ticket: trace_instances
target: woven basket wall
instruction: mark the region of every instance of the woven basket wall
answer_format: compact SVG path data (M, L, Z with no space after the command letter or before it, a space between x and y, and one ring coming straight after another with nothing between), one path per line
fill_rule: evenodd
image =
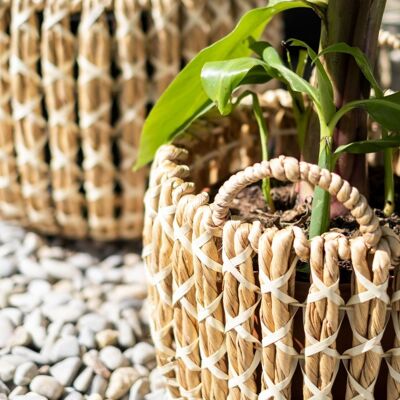
M400 239L387 227L382 227L363 196L338 176L316 166L283 157L251 167L229 179L219 190L211 204L208 174L201 183L191 159L197 148L184 150L172 145L159 150L150 175L150 186L146 196L146 216L144 234L144 257L149 275L149 296L152 319L152 333L157 352L157 359L171 398L224 400L229 399L255 400L301 398L312 399L398 399L400 395ZM228 215L229 206L239 189L266 176L294 182L301 179L320 186L334 195L350 210L360 226L359 233L351 238L333 230L308 242L305 232L294 225L281 229L264 227L257 221L244 221ZM237 148L230 156L225 155L228 176L232 159L245 165L251 161L245 148L242 154ZM296 282L296 268L307 264L311 269L310 282ZM339 262L346 264L352 283L343 283ZM190 181L191 175L197 177L195 186ZM201 148L204 155L208 149Z
M60 234L76 238L89 236L98 239L134 238L141 236L146 171L132 172L142 124L148 108L166 87L182 66L199 50L228 32L242 13L251 7L266 3L260 0L140 0L2 0L0 4L0 217L13 220L45 233ZM282 34L278 19L273 25L271 40L278 44Z

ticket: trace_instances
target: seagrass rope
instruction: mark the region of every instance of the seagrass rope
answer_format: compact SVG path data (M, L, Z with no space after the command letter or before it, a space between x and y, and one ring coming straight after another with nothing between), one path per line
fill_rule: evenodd
M84 185L86 198L88 206L88 223L91 236L95 238L116 237L116 221L114 217L114 181L116 173L112 158L111 143L112 143L111 110L112 79L110 73L110 52L111 40L106 19L103 1L99 0L84 0L82 4L82 18L79 28L79 53L77 61L79 68L78 90L79 96L79 122L82 138L82 147L84 159L83 165L85 180Z
M147 36L147 41L148 57L153 69L153 76L152 76L149 96L151 101L155 101L164 91L179 71L180 67L180 36L178 28L179 10L179 2L172 0L149 0L150 11L149 32Z
M120 158L118 173L118 181L122 190L120 201L120 215L118 223L119 237L126 238L132 236L139 237L142 229L140 222L143 211L143 201L147 172L146 167L134 173L132 167L136 161L137 151L139 145L140 135L146 113L147 92L148 88L146 73L146 45L145 36L140 23L141 14L143 8L139 0L114 0L114 12L116 25L115 40L117 65L120 70L120 74L116 85L120 118L116 126L116 132Z
M225 315L226 344L229 363L229 390L228 399L254 400L258 398L257 393L256 371L261 359L259 338L254 336L255 322L252 317L259 303L258 287L254 273L252 258L254 251L250 241L257 243L261 232L261 227L259 223L249 224L243 224L239 221L230 221L224 226L223 235L223 263L224 281L223 300Z
M228 394L228 362L226 354L224 323L224 316L222 300L222 284L223 278L220 249L221 245L221 239L213 234L206 221L211 215L211 211L208 205L199 206L194 218L192 246L196 287L196 296L199 327L200 351L202 366L201 376L202 380L202 395L204 399L226 399Z
M4 4L0 4L0 210L2 214L8 215L12 218L24 220L25 217L21 203L21 198L20 187L18 183L18 175L14 148L13 125L11 112L11 98L9 66L10 50L10 37L8 30L11 18L9 8Z
M65 0L49 0L44 10L44 18L42 26L41 45L42 58L41 63L44 79L42 80L48 117L49 143L52 159L50 164L51 172L52 195L55 206L55 217L62 230L69 236L82 237L86 236L86 223L83 218L82 213L83 199L80 190L82 179L77 163L78 150L80 145L78 127L76 123L76 100L75 96L76 88L73 69L75 61L76 40L69 28L70 17L69 12L69 2Z
M182 55L185 61L186 62L190 61L197 53L208 45L210 36L209 11L207 6L208 2L207 0L182 0L183 16L182 38L181 43L182 51Z
M365 197L355 188L350 186L348 182L344 180L338 175L320 167L299 161L291 157L281 156L270 161L265 161L256 164L234 175L221 186L213 204L212 224L219 226L224 223L229 213L229 206L231 202L244 187L261 179L270 176L278 180L297 182L300 180L304 180L329 192L332 196L336 196L338 200L349 210L360 226L360 231L363 235L366 242L370 247L376 246L382 234L379 224L379 220L369 206Z
M248 226L237 221L226 224L224 230L224 243L236 252L228 254L234 258L227 258L224 244L221 254L221 230L210 225L212 209L206 204L208 197L206 193L186 198L184 186L182 181L176 188L172 203L185 206L190 227L193 222L192 242L180 232L182 228L176 219L172 226L173 234L182 239L175 242L173 251L183 252L178 246L184 242L187 261L193 251L193 256L201 361L201 382L193 390L201 390L202 398L225 399L228 395L224 388L232 395L239 383L246 389L251 374L243 368L238 376L227 371L238 371L240 355L237 347L224 344L228 336L234 329L239 343L245 337L251 341L251 335L240 329L244 323L254 324L257 319L245 306L233 321L229 312L233 307L221 307L221 298L228 295L227 288L232 288L233 302L240 302L238 283L225 284L222 291L221 270L225 281L234 275L247 291L251 287L256 298L261 294L260 312L262 348L262 378L259 384L259 367L255 369L256 385L262 385L259 399L268 398L272 393L278 398L289 398L291 378L299 358L303 373L305 397L318 399L329 398L338 367L338 360L342 360L347 368L349 390L356 396L365 396L373 390L382 356L389 365L390 379L398 378L395 361L396 347L383 354L380 343L386 323L389 304L387 292L389 267L400 265L400 245L398 237L387 227L382 227L382 239L371 249L367 241L371 236L349 240L338 233L330 232L312 241L310 245L301 229L293 227L277 232L274 228L265 231L259 240L260 230L250 236ZM338 290L338 260L349 260L350 250L355 271L358 292L354 294L345 306ZM294 275L297 259L307 261L311 256L312 287L305 303L299 303L294 297ZM302 354L298 354L290 340L293 331L292 322L298 308L305 308L306 346ZM185 356L194 357L196 334L183 351L180 345L171 360L178 377L187 372L187 364L192 366L190 373L198 372L198 365L183 361ZM355 334L353 346L342 354L337 353L335 345L345 311ZM157 159L156 176L160 182L163 162L173 171L183 160L182 153L172 146L162 148L162 157ZM172 298L176 297L175 308L192 286L189 273L182 282L174 279ZM258 251L259 283L255 277L255 288L243 276L251 269L237 269L238 266L253 265L251 259ZM301 166L302 175L316 184L322 180L328 185L329 177L312 167ZM365 334L361 334L355 327L362 323L354 318L353 307L368 304ZM351 202L348 193L354 202L358 196L344 183L337 194L348 206ZM192 320L191 328L183 332L178 332L180 326L177 320L182 314L175 312L173 333L181 338L193 330L196 321ZM368 233L367 221L372 220L371 232L377 229L367 207L362 207L368 218L355 214L364 225L362 231ZM357 268L372 256L370 276L365 277ZM184 387L179 387L180 395L196 398L198 392L187 391L187 379ZM285 174L281 158L275 167L277 176L284 180ZM277 255L282 250L282 257L289 257L284 271ZM356 380L357 360L364 357L360 376ZM243 255L250 242L252 251L249 261ZM259 348L255 345L252 352L245 353L248 360L253 358ZM237 267L225 271L228 259ZM273 279L268 265L278 269ZM226 236L229 224L234 226L233 233ZM393 305L400 296L396 291L392 297ZM268 359L279 353L279 362ZM277 312L271 313L273 297ZM179 271L179 265L172 265L172 271ZM290 238L286 248L284 238ZM197 210L193 221L193 207ZM242 254L241 263L237 258ZM179 313L183 309L179 303ZM174 379L169 384L177 384ZM174 162L175 155L180 158Z
M379 32L378 41L380 47L387 47L391 49L399 49L400 47L400 38L398 34L395 34L381 29Z
M52 203L49 194L49 167L45 160L45 147L47 143L46 122L43 116L41 107L42 95L41 79L38 73L38 64L40 56L40 46L39 23L32 0L16 0L11 3L11 48L9 64L11 87L12 116L14 123L15 147L17 155L17 162L21 183L21 192L25 202L27 215L33 227L42 231L55 232L54 216L51 209Z
M174 232L176 239L173 252L173 285L174 323L174 333L176 342L177 375L180 386L180 393L183 398L194 399L202 399L201 392L202 387L201 380L201 363L199 345L199 326L197 318L197 308L194 269L191 246L193 221L194 215L198 207L203 204L206 199L202 194L196 196L192 195L187 195L178 200L173 201L178 204L174 224Z

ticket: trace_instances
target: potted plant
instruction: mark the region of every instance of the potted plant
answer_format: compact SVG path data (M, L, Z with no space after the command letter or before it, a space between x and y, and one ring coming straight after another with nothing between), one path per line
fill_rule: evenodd
M397 398L400 393L399 366L398 273L400 240L388 226L383 226L367 202L366 153L384 151L384 203L382 214L391 215L396 205L392 166L392 148L400 146L399 129L400 93L384 94L373 73L378 37L385 1L371 0L361 7L358 1L302 1L272 1L269 6L249 11L228 36L200 52L176 78L157 103L144 126L137 167L149 161L160 146L152 169L150 186L146 200L145 247L144 255L150 276L150 300L154 308L153 335L158 352L158 362L165 375L171 397L216 399L299 398L299 385L290 384L302 376L303 398L373 398L377 380L384 380L388 398ZM230 114L245 96L251 96L259 131L263 161L233 175L216 190L207 180L195 186L186 179L185 157L192 152L207 153L210 149L192 147L188 151L175 146L163 146L215 105L222 114ZM275 78L283 83L291 95L302 158L317 161L317 165L282 156L268 161L268 131L254 86L249 90L246 85L263 83ZM294 39L285 44L283 58L269 43L258 41L262 31L274 15L295 7L311 8L322 18L321 50L317 53L305 43ZM314 187L310 219L286 224L273 213L275 207L269 178L296 183L302 181ZM246 213L242 205L260 202L253 190L240 194L247 186L261 180L266 206ZM331 217L344 214L349 211L358 227L348 228L343 220L339 230L330 228ZM367 138L367 115L382 127L382 137L372 140ZM303 77L303 65L308 58L315 66L315 81L313 85ZM394 329L388 336L390 350L382 345L390 308ZM291 65L290 47L300 47L299 64ZM300 203L309 197L308 185L300 185L297 190ZM304 296L300 279L310 280ZM383 358L387 361L389 375L381 367ZM394 276L392 292L388 290L390 276ZM314 120L318 122L318 129L308 130Z

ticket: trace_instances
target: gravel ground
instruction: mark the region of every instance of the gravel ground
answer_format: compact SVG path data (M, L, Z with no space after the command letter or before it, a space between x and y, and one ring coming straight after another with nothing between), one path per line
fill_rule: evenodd
M0 223L0 399L25 400L90 399L158 400L165 398L159 374L155 369L155 353L149 337L148 312L145 299L146 295L145 270L137 249L131 244L97 244L87 241L62 241L58 239L44 239L36 234L11 225Z

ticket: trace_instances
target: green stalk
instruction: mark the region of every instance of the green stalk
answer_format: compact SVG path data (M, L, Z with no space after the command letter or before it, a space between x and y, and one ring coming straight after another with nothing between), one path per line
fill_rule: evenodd
M328 192L317 186L314 191L312 206L311 219L309 231L309 239L318 236L327 231L329 227L330 213L330 196ZM332 151L333 133L325 123L321 120L321 136L319 157L319 161L318 163L319 167L327 169L331 172L333 158Z
M261 148L262 152L262 160L267 162L268 158L268 142L269 134L265 119L264 119L261 107L258 98L256 94L252 93L253 105L253 110L258 127L260 135ZM275 208L271 194L270 179L265 177L262 181L262 191L265 199L271 211L274 212Z
M385 216L389 216L394 212L395 206L395 191L394 184L393 161L393 149L389 148L384 150L384 185L385 199L385 203L383 211ZM382 137L384 138L388 136L388 132L384 129L382 131Z

